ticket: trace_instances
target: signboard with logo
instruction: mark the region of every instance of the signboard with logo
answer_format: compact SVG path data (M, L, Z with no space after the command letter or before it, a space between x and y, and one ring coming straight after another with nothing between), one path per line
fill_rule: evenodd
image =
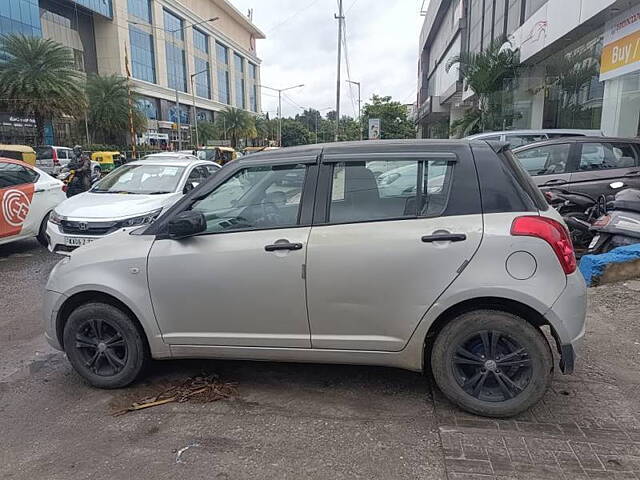
M604 43L601 60L600 82L607 80L623 75L640 70L640 5L628 10L609 21L606 25L604 35Z
M379 140L381 137L381 123L380 119L369 119L368 124L368 140Z

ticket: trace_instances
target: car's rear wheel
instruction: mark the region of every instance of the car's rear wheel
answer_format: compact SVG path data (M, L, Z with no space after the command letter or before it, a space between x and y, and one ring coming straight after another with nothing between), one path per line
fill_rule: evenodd
M549 346L541 331L516 315L500 311L479 310L462 314L446 325L436 337L431 354L431 363L433 375L438 386L449 399L467 411L480 415L494 417L510 417L525 411L539 401L551 382L553 359Z
M126 386L135 381L145 369L149 361L150 357L142 332L127 314L115 306L103 303L87 303L76 308L70 315L65 325L63 334L64 348L69 360L76 371L92 385L101 388L118 388Z

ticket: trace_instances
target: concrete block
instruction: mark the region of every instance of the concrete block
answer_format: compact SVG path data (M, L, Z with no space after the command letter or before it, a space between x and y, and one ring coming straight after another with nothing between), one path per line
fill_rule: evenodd
M630 246L619 247L605 254L593 255L584 255L580 261L579 268L586 281L588 286L596 286L604 284L640 278L640 244L628 245Z

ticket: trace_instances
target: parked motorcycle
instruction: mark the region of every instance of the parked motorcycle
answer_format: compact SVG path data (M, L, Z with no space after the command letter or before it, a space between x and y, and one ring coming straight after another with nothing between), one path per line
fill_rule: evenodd
M597 203L601 214L594 222L590 228L594 235L587 252L593 254L605 253L617 247L640 243L640 189L626 189L617 193L611 202L602 196Z
M552 189L544 192L545 196L552 207L556 209L562 216L569 229L573 245L577 256L584 254L592 240L594 234L590 229L591 225L600 215L597 206L597 200L586 194L577 192L573 192L563 189Z

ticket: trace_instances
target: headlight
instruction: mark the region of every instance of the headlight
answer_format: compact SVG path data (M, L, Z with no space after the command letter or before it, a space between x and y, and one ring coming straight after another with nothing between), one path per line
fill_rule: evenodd
M49 220L52 223L56 225L60 225L61 223L62 218L55 210L50 213Z
M153 211L145 214L127 219L120 222L120 227L129 227L145 225L151 223L161 214L162 208Z

